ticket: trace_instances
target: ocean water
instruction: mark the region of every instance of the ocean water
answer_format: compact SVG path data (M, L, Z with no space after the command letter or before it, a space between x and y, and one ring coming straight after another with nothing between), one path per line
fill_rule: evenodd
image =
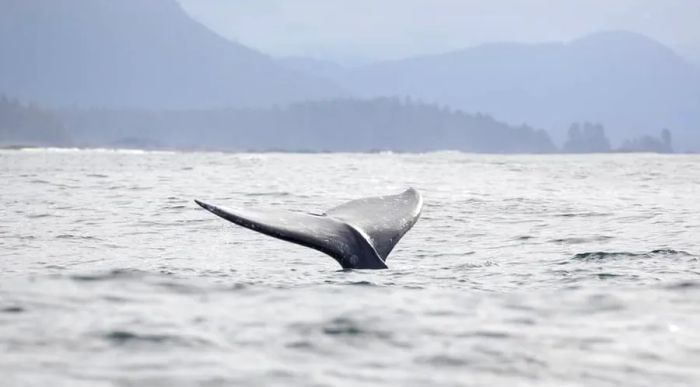
M357 386L700 386L700 157L677 155L500 156L452 153L410 154L237 154L33 149L0 152L0 385L5 386ZM422 191L425 203L422 218L395 248L384 271L345 271L323 254L239 228L195 206L195 197L220 205L272 207L318 211L358 197L397 193L410 186Z

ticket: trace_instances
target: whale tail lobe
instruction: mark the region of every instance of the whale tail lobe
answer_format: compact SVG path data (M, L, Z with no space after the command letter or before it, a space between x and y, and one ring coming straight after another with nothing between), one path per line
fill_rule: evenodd
M333 208L320 215L273 209L255 210L222 208L195 200L198 205L214 214L240 226L280 239L320 251L334 258L343 268L360 269L386 269L386 259L394 247L403 236L417 221L422 209L422 198L419 192L411 188L398 195L365 198L351 201Z

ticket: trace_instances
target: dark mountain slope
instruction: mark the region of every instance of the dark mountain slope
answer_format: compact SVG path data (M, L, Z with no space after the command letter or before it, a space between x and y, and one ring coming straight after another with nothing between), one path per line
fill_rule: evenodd
M158 108L233 106L268 106L298 101L346 95L330 82L285 68L266 56L223 38L191 19L174 0L0 0L0 91L23 99L51 105L112 106L132 106Z

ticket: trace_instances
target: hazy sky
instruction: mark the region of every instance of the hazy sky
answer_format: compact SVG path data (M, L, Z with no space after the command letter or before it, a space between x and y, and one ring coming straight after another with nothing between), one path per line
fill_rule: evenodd
M274 56L303 56L347 62L396 58L428 53L437 53L495 41L516 41L527 42L567 40L600 30L623 29L646 34L672 47L682 54L700 60L700 0L179 0L189 13L221 34Z

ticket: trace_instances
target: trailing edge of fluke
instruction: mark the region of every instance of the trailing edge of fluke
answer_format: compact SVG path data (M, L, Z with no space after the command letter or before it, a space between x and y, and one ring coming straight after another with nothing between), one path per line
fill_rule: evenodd
M218 216L243 227L283 240L318 250L334 258L345 269L386 269L386 258L401 238L417 221L421 213L423 201L420 192L411 188L398 195L364 198L351 201L333 208L320 215L272 209L252 210L223 208L195 200L198 205Z

